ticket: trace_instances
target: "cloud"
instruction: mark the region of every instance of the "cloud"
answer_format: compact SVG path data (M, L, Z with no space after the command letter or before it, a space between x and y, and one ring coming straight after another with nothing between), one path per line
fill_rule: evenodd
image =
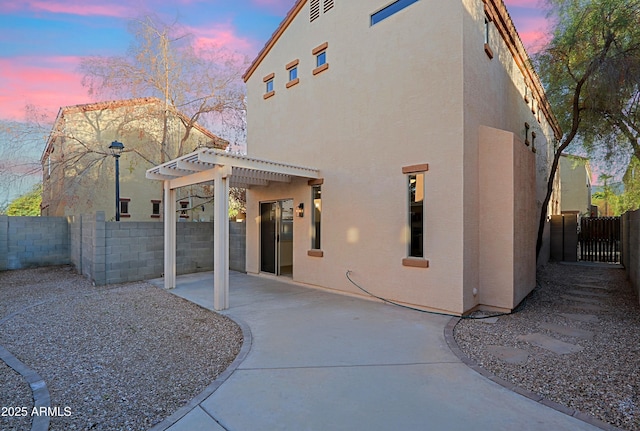
M247 38L239 36L235 28L230 24L223 23L204 28L188 27L187 30L194 35L194 45L196 52L205 50L212 47L222 48L228 51L250 56L254 55L257 51L257 43Z
M25 113L24 109L27 104L32 104L49 112L56 113L61 106L72 105L91 102L85 90L81 85L81 77L75 70L79 61L77 57L49 57L45 58L27 57L18 57L14 58L0 58L0 118L22 120Z
M128 4L118 4L114 1L106 5L104 1L62 0L26 0L22 2L6 3L0 4L0 11L5 12L15 12L21 10L27 10L31 12L38 12L64 14L86 16L130 17L137 14L136 9Z

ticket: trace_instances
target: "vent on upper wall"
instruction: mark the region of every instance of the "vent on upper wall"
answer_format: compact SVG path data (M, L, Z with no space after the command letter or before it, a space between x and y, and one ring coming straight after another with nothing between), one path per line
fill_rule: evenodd
M322 0L322 9L321 6L321 0L310 0L309 4L310 8L310 22L312 22L319 18L321 13L326 13L334 7L334 0Z
M318 18L319 18L320 14L320 0L311 0L310 3L310 22L312 22Z
M324 5L323 3L324 9L324 13L325 13L329 10L333 8L334 4L334 0L324 0Z

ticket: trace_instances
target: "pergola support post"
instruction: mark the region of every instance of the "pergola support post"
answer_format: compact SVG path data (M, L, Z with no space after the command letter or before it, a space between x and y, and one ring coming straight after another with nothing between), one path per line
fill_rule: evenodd
M214 282L214 310L219 311L229 309L229 219L228 214L229 182L228 177L231 173L231 169L223 166L217 166L214 170Z
M171 188L170 181L164 181L164 287L167 289L175 288L176 284L176 198L176 190Z

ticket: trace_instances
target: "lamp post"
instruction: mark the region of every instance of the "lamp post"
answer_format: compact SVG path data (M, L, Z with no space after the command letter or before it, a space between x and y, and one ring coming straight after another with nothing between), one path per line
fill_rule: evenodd
M115 212L116 221L120 221L120 211L119 178L119 159L121 154L124 149L124 145L120 142L114 140L109 147L110 152L115 159L115 192L116 214Z

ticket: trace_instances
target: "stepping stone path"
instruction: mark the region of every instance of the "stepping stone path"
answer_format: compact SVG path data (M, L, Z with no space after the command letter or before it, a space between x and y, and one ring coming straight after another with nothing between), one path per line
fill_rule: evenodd
M598 289L603 290L609 290L608 288L600 283L601 284L578 284L574 285L577 287L584 288Z
M569 294L580 295L604 298L609 297L609 294L604 292L593 292L582 290L570 290L566 292Z
M583 350L583 347L561 341L541 333L534 333L530 334L517 336L517 339L553 352L560 355L565 354L575 353Z
M481 323L489 324L493 324L497 323L499 318L497 317L490 317L486 318L478 319Z
M508 363L515 364L525 363L529 357L529 353L525 350L516 348L506 347L494 345L487 346L487 351L494 356L503 361Z
M595 332L574 327L574 325L582 323L596 323L600 320L597 315L587 313L606 311L608 306L603 302L609 297L609 290L604 279L594 276L585 276L577 280L578 284L570 284L571 289L565 291L560 297L568 302L564 302L567 311L574 309L586 312L566 312L557 314L567 320L567 325L544 322L539 324L540 329L547 330L557 334L582 339L586 341L593 340ZM517 339L560 355L575 353L582 351L583 347L579 345L566 342L542 333L531 333L524 335L519 335ZM527 350L509 347L491 345L486 347L488 352L502 361L513 364L525 363L531 355Z
M593 304L579 303L581 304L571 304L571 307L583 310L590 311L603 311L607 310L602 306Z
M584 330L567 326L559 325L551 323L541 323L540 326L542 329L546 329L550 331L558 333L563 335L591 340L592 340L595 334L591 331Z
M562 298L567 299L573 301L579 301L577 302L592 304L601 305L601 299L593 298L586 298L577 296L565 295L561 295Z
M559 315L568 319L581 322L590 323L595 323L599 321L598 317L594 315L588 314L581 314L563 313L559 313Z

